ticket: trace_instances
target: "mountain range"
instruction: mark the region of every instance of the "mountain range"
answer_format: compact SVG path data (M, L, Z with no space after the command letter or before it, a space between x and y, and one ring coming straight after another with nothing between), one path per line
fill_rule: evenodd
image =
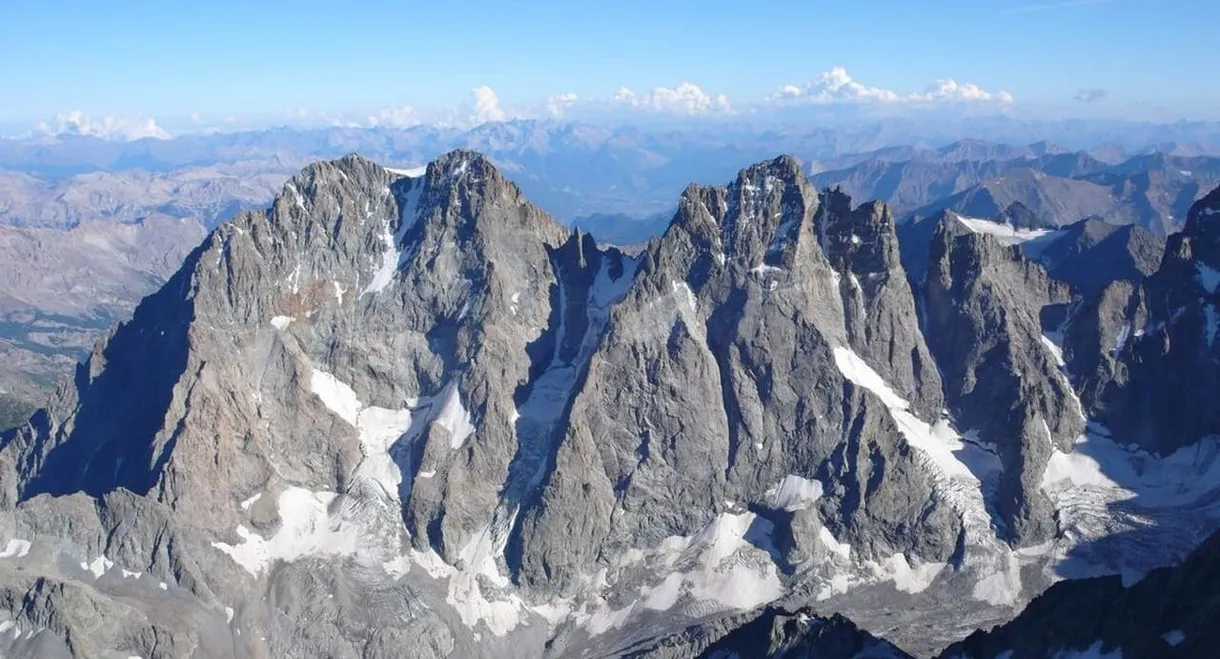
M391 166L411 168L453 148L477 148L524 189L531 200L564 223L592 234L599 242L639 246L663 232L674 215L674 200L689 182L712 183L733 178L740 164L792 152L818 187L840 187L854 198L884 200L904 225L951 210L967 217L998 218L1020 208L1026 222L1059 227L1091 216L1112 224L1134 224L1161 235L1179 231L1191 202L1220 181L1220 144L1211 124L1164 126L1095 123L1040 125L1036 128L1070 146L1047 142L1000 144L962 136L981 135L1012 140L1035 134L1034 127L996 120L961 123L953 128L901 119L858 125L828 125L820 129L745 124L633 127L542 121L493 122L468 130L420 126L404 130L356 128L278 129L117 142L79 135L0 140L0 244L10 245L0 276L7 289L24 291L18 300L0 301L6 329L0 335L0 427L6 427L42 401L111 322L126 319L140 298L156 289L206 233L241 210L265 208L288 178L311 162L357 150ZM30 276L57 267L55 279ZM70 261L83 267L50 266Z
M838 186L855 197L886 201L896 213L918 219L946 209L976 217L994 217L1018 202L1045 223L1065 224L1089 217L1100 217L1113 224L1133 224L1163 235L1181 230L1193 202L1220 183L1220 159L1212 156L1178 156L1162 153L1135 156L1116 162L1106 162L1087 152L1066 152L1041 143L1023 149L968 143L925 152L903 153L908 159L895 159L895 155L886 150L841 169L821 171L812 178L819 186Z
M1104 626L1084 603L1135 612L1151 591L1181 587L1172 570L1217 527L1219 358L1220 188L1192 203L1181 231L1168 236L1095 222L1043 224L1030 207L988 220L945 209L906 223L886 204L822 188L793 157L760 160L725 185L688 185L665 231L636 251L607 245L543 212L488 157L456 149L418 170L391 169L356 154L308 165L285 183L268 209L244 211L211 231L173 274L99 341L43 409L0 437L1 649L12 657L509 656L930 656L965 638L953 656L1045 656L1053 651L1201 649L1199 618L1164 615L1174 628L1127 633ZM1062 629L1039 619L1065 607L1088 624ZM1191 602L1213 602L1216 591L1198 588ZM1116 601L1114 581L1140 589ZM1199 574L1197 553L1180 570Z

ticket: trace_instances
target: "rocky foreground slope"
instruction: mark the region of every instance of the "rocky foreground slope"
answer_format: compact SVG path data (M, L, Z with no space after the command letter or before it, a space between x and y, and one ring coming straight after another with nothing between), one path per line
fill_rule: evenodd
M1213 507L1217 421L1205 413L1186 420L1163 391L1188 376L1214 395L1213 252L1220 254L1215 194L1197 204L1182 238L1172 238L1164 262L1148 280L1118 280L1091 296L1052 276L995 226L947 216L927 239L925 272L906 272L890 210L815 188L788 157L757 164L726 187L688 187L668 230L637 255L600 245L540 212L481 155L457 150L418 172L391 171L358 156L312 165L288 182L269 210L241 214L209 235L171 279L103 340L48 406L0 442L0 604L8 611L0 646L7 656L274 657L287 656L620 656L655 648L688 657L735 638L736 619L774 630L833 611L919 655L930 653L982 625L1005 621L1048 584L1064 577L1138 573L1179 560L1220 517ZM828 656L853 656L880 642L850 628ZM1196 287L1165 304L1175 285Z

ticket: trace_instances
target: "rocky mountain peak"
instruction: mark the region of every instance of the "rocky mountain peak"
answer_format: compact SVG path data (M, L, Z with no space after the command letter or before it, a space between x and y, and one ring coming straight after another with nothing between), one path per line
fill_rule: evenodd
M1182 235L1190 239L1196 256L1212 267L1220 267L1220 186L1192 204Z
M1051 220L1040 217L1020 201L1012 201L999 215L997 219L1000 223L1008 225L1017 230L1054 229L1057 225Z
M600 244L533 207L482 155L457 150L417 170L388 170L355 155L302 170L267 210L243 213L211 234L167 283L106 338L51 407L0 440L0 539L17 538L0 547L0 576L18 580L0 599L17 602L31 574L90 587L70 602L173 602L174 606L115 607L114 622L88 638L90 656L156 656L158 642L187 657L191 647L224 648L211 656L581 656L649 646L693 621L729 616L753 632L726 642L800 632L802 648L889 649L837 619L813 629L811 610L785 606L739 617L785 597L868 616L880 593L890 602L966 601L962 615L1006 615L1079 543L1072 504L1054 487L1087 422L1062 357L1062 323L1074 292L996 234L994 222L946 215L933 228L922 270L907 273L890 209L814 188L791 157L746 167L728 186L687 187L671 226L637 257ZM23 612L22 626L47 619ZM1086 499L1090 515L1106 501Z

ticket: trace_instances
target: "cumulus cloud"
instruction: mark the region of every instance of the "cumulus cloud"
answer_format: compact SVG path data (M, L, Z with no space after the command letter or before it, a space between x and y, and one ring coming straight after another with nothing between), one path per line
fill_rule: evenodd
M1091 89L1084 89L1077 92L1073 97L1076 101L1084 103L1092 103L1104 99L1107 94L1106 90L1099 88L1093 88Z
M959 83L953 79L936 80L923 94L911 94L909 99L916 102L939 103L988 103L1011 104L1014 100L1012 95L1005 91L1001 91L993 93L986 91L972 83Z
M480 124L489 122L502 121L507 118L507 114L500 106L498 95L489 87L484 85L473 88L471 102L472 109L469 119L472 124Z
M556 118L562 118L567 110L571 107L579 100L575 93L563 93L553 95L548 98L545 109L548 116Z
M689 115L730 114L734 112L725 94L713 96L705 92L696 83L684 82L675 88L657 87L646 93L638 94L625 87L621 87L612 98L615 103L658 112Z
M999 104L1011 104L1014 99L1007 91L989 92L972 83L960 83L953 79L936 80L923 91L904 94L891 90L864 84L852 78L844 67L834 67L829 71L822 73L813 81L804 85L785 84L765 99L765 103L775 105L802 104L866 104L870 103L889 104L907 103L914 104L994 103Z
M844 102L896 102L900 100L899 95L892 91L865 85L853 79L843 67L835 67L829 71L821 73L814 81L802 86L790 84L783 85L766 100L779 103L790 102L826 104Z
M38 123L38 131L51 135L71 135L90 136L115 140L133 140L145 138L169 139L169 134L158 125L154 119L141 117L129 118L107 116L100 119L92 119L79 110L71 110L58 113L52 120Z

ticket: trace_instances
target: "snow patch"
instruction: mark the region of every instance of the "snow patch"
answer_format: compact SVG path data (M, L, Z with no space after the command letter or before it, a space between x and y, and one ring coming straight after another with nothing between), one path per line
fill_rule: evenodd
M396 175L411 178L418 178L426 175L427 165L423 165L404 169L385 167L386 171Z
M232 545L215 541L211 545L224 552L256 578L275 561L291 562L305 556L346 556L355 554L361 533L359 529L340 520L332 518L328 511L337 494L330 492L314 492L292 485L283 491L277 501L281 526L271 538L267 539L239 525L236 531L242 542Z
M986 473L1002 469L998 457L979 447L964 442L944 420L933 425L923 421L909 412L909 403L895 392L865 361L849 348L837 347L833 351L836 365L845 378L877 395L887 407L909 445L925 454L948 477L961 480L978 487L980 480L976 471Z
M1056 365L1061 368L1065 367L1066 364L1063 357L1062 350L1053 340L1045 335L1041 335L1040 339L1042 343L1048 350L1055 361Z
M361 405L354 391L351 387L334 376L330 374L315 368L311 373L310 384L311 392L318 396L329 409L352 426L356 426Z
M328 409L357 429L363 458L355 470L353 482L360 486L371 486L376 489L373 493L380 501L397 500L403 472L390 453L390 448L411 428L413 415L411 408L419 402L410 398L406 401L407 407L395 410L373 406L363 406L350 386L330 374L315 368L311 374L311 391L321 399ZM446 421L442 413L442 425Z
M333 287L335 296L338 304L342 306L344 294L346 293L346 289L337 282L332 282Z
M375 493L380 501L398 501L402 477L402 471L390 452L391 447L412 427L412 411L408 409L393 410L372 406L360 410L357 420L362 458L354 473L354 483L376 487Z
M956 216L959 222L973 233L994 235L1000 243L1006 245L1012 245L1026 242L1053 233L1051 230L1043 229L1032 230L1028 229L1017 229L1009 224L1003 224L990 220L960 216Z
M1209 436L1192 445L1183 447L1169 455L1158 457L1137 448L1122 447L1093 427L1086 435L1078 438L1071 453L1053 451L1043 478L1043 489L1090 488L1105 490L1105 499L1111 501L1137 498L1140 507L1157 508L1191 504L1220 487L1220 436Z
M231 624L234 617L234 610L230 607L225 607L226 619L226 624Z
M693 538L689 547L699 554L695 569L684 574L690 588L690 593L695 599L714 602L727 609L750 610L782 596L784 590L774 566L768 558L761 570L744 563L740 554L761 552L744 539L754 523L770 524L759 520L755 514L746 512L739 514L723 513Z
M929 562L925 563L916 558L908 559L903 553L899 552L878 564L874 563L869 564L880 580L893 582L897 590L911 594L920 593L927 589L946 567L946 563Z
M986 602L994 606L1009 606L1019 599L1022 588L1019 557L1014 551L1001 558L1002 565L975 583L972 592L972 599Z
M1172 647L1176 647L1182 643L1185 639L1185 634L1183 630L1179 629L1175 629L1167 632L1161 636L1163 640Z
M1083 406L1076 393L1067 374L1065 362L1060 344L1051 338L1045 335L1041 335L1040 340L1050 353L1058 368L1058 375L1078 416L1087 422L1087 416L1085 415Z
M104 556L99 556L90 563L82 562L80 565L81 569L92 573L95 579L101 578L106 572L114 566L113 562Z
M467 438L475 432L470 413L461 402L460 393L456 384L450 384L442 394L441 408L435 420L438 424L449 432L451 449L460 449Z
M637 600L622 609L605 607L589 612L586 605L576 613L576 620L594 636L624 626L637 614L650 615L640 610L665 611L678 609L680 601L690 602L690 609L703 615L712 611L749 610L775 600L785 593L775 566L765 548L757 545L767 542L773 527L769 521L748 513L722 513L693 536L671 536L649 552L633 550L618 558L617 569L638 565L669 570L667 576L658 583L643 587ZM606 587L604 571L590 580L595 587Z
M750 269L749 273L761 276L770 273L777 273L784 272L784 269L767 264L761 264Z
M380 267L375 271L369 285L359 294L358 299L367 294L380 292L388 286L402 264L403 256L401 249L402 243L407 233L417 221L419 200L422 190L422 184L416 184L411 187L402 203L400 210L399 224L396 232L391 233L390 222L386 221L381 238L384 245Z
M845 560L850 559L851 549L850 545L839 541L828 528L822 526L819 531L819 539L827 550Z
M671 288L674 294L682 293L685 304L691 312L696 312L698 307L698 302L697 298L687 283L683 281L672 281Z
M1131 335L1132 326L1130 322L1127 322L1121 327L1115 340L1115 344L1111 351L1112 354L1117 354L1121 352Z
M788 475L781 481L779 485L768 490L765 495L772 499L772 505L778 509L791 512L808 508L812 505L822 496L823 488L821 481L807 479L796 475Z
M255 494L247 499L241 502L240 506L243 511L249 510L249 508L261 498L262 494L261 492Z
M277 315L270 320L270 324L278 330L284 330L295 320L291 317L282 315Z
M10 539L2 551L0 551L0 559L9 558L20 558L25 557L29 553L31 546L31 542L23 539Z

